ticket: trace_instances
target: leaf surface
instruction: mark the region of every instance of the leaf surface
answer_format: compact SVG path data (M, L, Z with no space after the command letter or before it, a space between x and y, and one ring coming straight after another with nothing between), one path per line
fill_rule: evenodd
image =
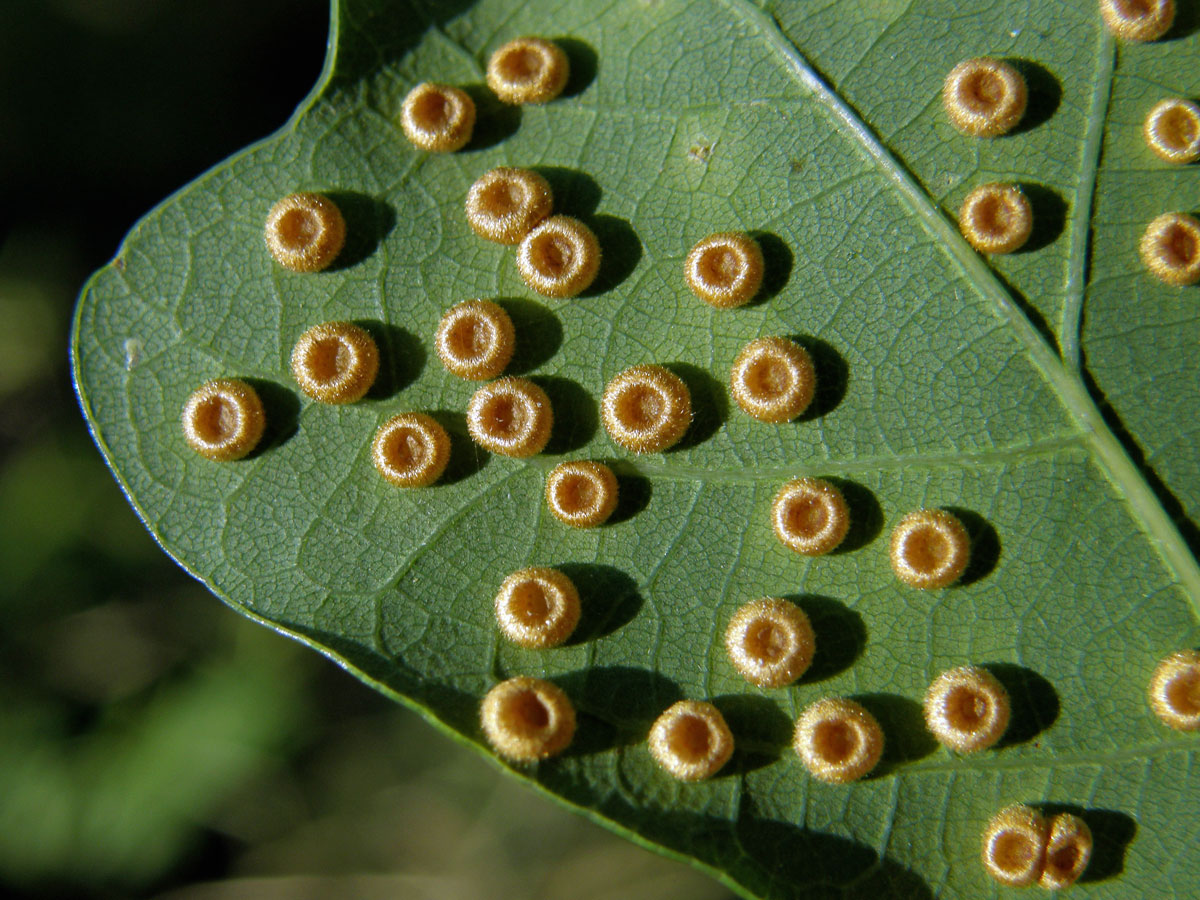
M1190 543L1200 472L1195 452L1197 292L1153 283L1137 262L1137 234L1158 212L1200 205L1197 169L1160 165L1141 144L1140 117L1158 96L1197 94L1195 25L1182 21L1164 42L1115 47L1089 0L1043 6L1001 0L976 13L952 3L561 2L344 0L335 9L331 57L323 81L285 129L212 171L146 216L80 298L73 348L77 388L95 438L139 513L166 550L233 607L324 652L373 685L478 745L477 702L497 680L522 673L555 679L582 711L578 738L565 756L517 773L630 836L705 866L748 897L978 897L995 893L978 862L979 834L999 807L1019 801L1080 809L1098 837L1087 895L1186 897L1197 879L1195 738L1163 728L1145 704L1146 681L1161 656L1199 641L1200 572ZM472 297L501 298L518 326L517 371L548 390L557 418L549 450L527 462L490 456L469 444L462 415L474 386L446 374L432 350L432 331L447 306ZM591 223L606 253L597 286L575 301L536 299L517 276L512 250L480 241L466 226L461 203L472 180L496 164L538 167L555 187L556 208ZM644 361L670 365L688 381L697 415L680 449L634 458L607 439L596 410L606 380ZM811 615L819 644L813 669L789 689L762 692L743 682L724 654L723 632L736 607L759 596L789 596ZM918 702L936 673L964 663L989 664L1014 695L1015 721L1002 747L968 758L937 748L923 728ZM889 746L874 776L847 788L812 781L789 748L792 724L806 704L826 695L856 696L882 720ZM793 335L814 352L821 386L813 410L785 427L751 421L728 399L728 369L742 344L761 335ZM334 408L304 399L289 375L290 347L307 326L336 318L362 322L381 339L382 381L362 403ZM529 564L560 566L580 584L585 614L576 639L555 651L516 650L497 636L491 599L506 573ZM985 53L1027 61L1032 109L1015 135L987 142L959 136L940 112L941 78L959 59ZM215 377L248 377L261 389L270 422L265 446L244 462L216 465L187 450L178 411L198 384ZM890 572L886 533L902 514L926 505L956 509L973 533L973 562L962 585L928 593L903 587ZM739 750L711 782L680 786L655 768L643 739L656 714L678 698L713 699L730 720ZM262 244L262 220L277 198L300 189L327 191L345 209L351 239L332 271L300 276L276 266ZM799 473L841 479L855 520L846 548L825 558L800 558L774 540L767 516L776 489ZM703 235L732 228L755 232L767 254L767 286L758 302L736 311L714 311L689 294L680 274L687 251ZM380 422L405 410L432 411L450 426L456 449L447 478L428 490L396 491L375 474L368 447ZM542 107L501 109L480 86L489 52L522 33L560 38L574 65L566 96ZM1040 219L1032 250L984 260L959 235L953 218L967 190L992 179L1028 184ZM402 97L421 79L472 86L481 108L476 138L459 154L427 157L408 145L396 124ZM564 457L610 460L623 482L618 521L593 531L569 531L545 511L544 474Z

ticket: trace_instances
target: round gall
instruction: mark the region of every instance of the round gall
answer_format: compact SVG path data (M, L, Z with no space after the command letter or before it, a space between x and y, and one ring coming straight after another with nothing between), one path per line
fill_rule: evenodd
M407 413L392 417L379 428L372 443L372 459L381 476L397 487L420 487L432 484L442 475L448 463L450 454L450 439L444 428L429 415L421 413Z
M1155 41L1167 33L1174 21L1176 10L1175 0L1100 0L1100 10L1106 25L1112 34L1123 40L1139 42Z
M603 422L611 438L623 447L637 453L660 452L676 444L684 435L690 425L692 416L690 394L682 379L662 366L652 365L637 365L620 373L608 383L603 394L601 408Z
M560 95L568 81L570 69L568 58L562 49L551 41L535 37L523 37L508 42L496 50L489 59L486 76L488 85L501 101L510 104L543 104Z
M1174 729L1182 731L1200 731L1200 651L1185 650L1173 653L1161 661L1152 675L1149 690L1149 702L1156 716L1165 724Z
M1156 278L1171 286L1188 286L1200 281L1200 221L1187 214L1175 212L1162 215L1152 221L1144 233L1139 246L1140 255L1145 266Z
M1151 110L1144 123L1143 133L1147 144L1156 155L1167 162L1178 164L1189 164L1200 158L1200 106L1189 100L1174 98L1160 101Z
M265 430L265 412L257 392L246 382L234 379L218 379L206 383L188 397L182 412L182 427L186 442L198 454L215 461L231 461L245 457L257 446Z
M786 546L798 553L811 556L827 554L841 544L849 529L850 517L848 505L837 487L826 480L806 477L790 481L781 488L773 500L771 517L774 534Z
M761 688L780 688L795 682L810 666L815 650L815 638L809 618L799 607L782 599L764 598L743 605L734 615L727 629L725 641L728 654L737 671L749 682Z
M996 678L984 668L973 666L964 666L944 672L929 686L924 699L924 716L928 729L941 744L960 753L976 752L992 746L1004 735L1010 721L1011 709L1008 694Z
M429 152L453 152L465 146L471 139L476 117L475 105L470 96L459 88L430 82L423 82L414 87L404 99L401 112L401 125L406 136L416 147Z
M1011 65L993 58L980 57L965 60L954 67L946 77L943 88L943 105L952 123L960 132L971 136L992 137L1004 134L1016 126L1024 114L1027 103L1027 87L1023 76Z
M540 453L550 439L553 422L553 414L550 401L543 389L527 379L515 377L506 377L485 385L478 389L469 401L467 413L468 430L473 440L493 453L518 458L528 457Z
M814 395L816 381L815 370L811 357L804 348L783 337L767 337L751 341L741 350L732 367L730 377L731 391L740 408L749 415L761 421L773 424L783 424L802 414L808 407Z
M515 348L515 330L510 317L498 304L485 300L472 300L455 305L444 314L436 330L435 343L437 355L447 370L458 377L476 380L486 380L498 376L510 362Z
M304 273L318 272L328 267L336 258L344 246L346 234L346 226L342 213L333 201L318 193L295 193L282 198L269 211L264 228L264 239L269 250L278 263L291 270Z
M577 296L591 285L598 274L601 258L601 248L595 235L585 224L574 218L559 215L548 218L522 238L517 253L517 264L520 275L529 288L542 295L559 299Z
M922 509L906 515L893 529L890 542L890 554L893 571L902 582L916 588L929 589L946 587L957 581L966 569L970 555L970 538L964 526L953 514L940 509Z
M550 184L542 176L530 170L508 167L500 167L488 171L473 183L468 191L465 207L466 218L473 231L484 239L508 245L516 244L537 225L550 215L554 203Z
M547 477L545 491L547 506L555 517L565 524L580 528L589 528L604 524L616 509L618 498L618 482L612 470L604 464L593 461L569 461L557 465Z
M803 713L797 723L794 735L793 747L812 776L827 783L842 784L857 780L869 773L877 764L883 752L884 736L878 721L860 704L844 698L827 698L810 705Z
M675 703L657 718L650 731L648 739L650 752L656 761L668 774L681 781L692 782L703 780L715 775L728 761L732 754L734 746L733 736L720 711L710 703L686 700Z
M1018 185L1003 183L989 183L976 188L967 195L960 210L960 230L974 248L983 253L994 254L1011 253L1024 246L1033 230L1033 210L1028 198Z
M556 569L544 567L530 567L516 572L506 578L495 598L495 612L498 625L506 638L523 647L531 649L544 649L558 646L565 642L577 626L581 612L580 596L573 582L564 574Z
M576 720L574 708L566 694L557 686L547 681L528 677L514 677L498 684L489 691L482 702L480 713L482 728L487 739L499 755L513 762L529 763L560 754L570 743L574 735Z
M688 254L685 264L685 279L694 294L715 308L726 309L739 307L750 301L758 292L761 286L764 272L764 262L761 249L757 242L746 233L724 232L711 235L698 242Z
M1001 810L989 823L984 833L981 854L982 863L990 876L1001 883L1013 887L1024 887L1036 883L1043 873L1048 824L1036 810L1024 805L1016 804Z
M345 404L359 401L372 386L378 373L379 357L377 346L371 336L363 329L351 323L338 321L320 324L309 329L298 339L291 356L292 372L301 390L312 399L329 404Z
M1044 854L1044 867L1039 880L1040 886L1048 890L1060 890L1073 884L1087 868L1093 847L1093 837L1089 827L1080 817L1064 813L1051 817L1048 827L1048 839Z

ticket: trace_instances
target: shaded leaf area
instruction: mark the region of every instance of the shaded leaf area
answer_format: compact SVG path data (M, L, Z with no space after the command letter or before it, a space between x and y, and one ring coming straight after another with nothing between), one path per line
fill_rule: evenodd
M1197 640L1195 561L1145 480L1097 415L1084 383L1044 340L1077 334L1090 221L1073 204L1096 174L1086 163L1093 116L1078 90L1092 85L1100 23L1084 0L1062 10L1063 26L1026 51L1039 105L1016 137L986 144L957 136L937 116L941 77L878 77L881 84L929 121L905 131L874 120L872 87L855 60L904 32L907 63L940 74L973 49L923 33L916 14L864 4L777 10L783 28L752 4L683 2L436 5L350 0L339 7L331 76L285 130L220 167L145 218L80 300L74 352L78 385L95 438L147 524L168 551L235 608L306 641L477 745L478 698L499 679L523 673L556 679L580 708L580 733L564 757L518 773L602 821L706 867L749 897L978 897L991 891L977 859L978 836L995 810L1017 800L1080 810L1099 832L1093 894L1187 896L1191 834L1177 824L1199 798L1188 776L1196 741L1165 730L1147 711L1144 686L1159 657ZM469 445L461 414L474 387L444 373L431 351L431 333L446 306L474 296L500 298L519 322L517 366L551 394L557 421L548 452L527 462L489 456ZM597 285L573 302L533 298L517 276L510 249L482 243L468 229L460 206L471 181L499 163L537 167L553 182L558 209L593 224L607 253ZM724 656L723 629L739 604L763 595L790 597L813 616L819 649L813 669L793 687L767 693L746 686ZM595 408L606 380L641 362L667 364L690 385L697 415L679 448L635 459L606 438ZM1056 201L1034 249L988 268L945 218L976 177L1022 162ZM939 670L970 662L990 665L1013 692L1017 720L1001 748L970 759L937 748L922 728L918 700ZM824 695L855 696L882 721L889 747L873 776L849 788L810 780L787 744L800 709ZM728 402L727 370L744 342L766 334L791 335L813 350L822 387L814 410L787 426L763 426ZM291 344L313 322L355 319L379 337L383 382L359 405L325 408L299 396L287 372ZM490 601L505 574L527 564L559 565L579 578L585 610L579 637L551 652L522 651L498 639ZM243 376L261 385L273 431L250 460L215 466L186 450L177 420L184 398L204 379ZM304 188L341 197L356 241L336 269L311 277L279 270L262 247L261 222L275 198ZM656 714L679 697L711 699L728 715L739 747L730 766L708 783L680 786L654 766L643 739ZM973 563L960 586L927 594L901 587L888 566L886 531L902 514L925 505L954 509L972 532ZM774 491L796 473L832 476L845 488L855 525L845 550L819 559L797 558L773 539L767 515ZM712 310L687 293L680 272L688 248L706 233L734 228L759 234L771 269L762 299L733 313ZM499 110L481 89L486 56L504 40L527 32L562 37L578 72L567 96L544 107ZM439 486L411 493L387 488L370 464L369 440L381 421L402 410L431 410L449 429L459 454ZM445 157L416 154L394 124L404 93L424 78L468 86L480 100L480 132L463 152ZM610 526L570 533L544 510L543 474L562 457L612 461L626 499ZM964 30L982 45L995 28L996 6ZM944 154L959 156L954 183L934 184ZM817 39L799 27L833 17Z

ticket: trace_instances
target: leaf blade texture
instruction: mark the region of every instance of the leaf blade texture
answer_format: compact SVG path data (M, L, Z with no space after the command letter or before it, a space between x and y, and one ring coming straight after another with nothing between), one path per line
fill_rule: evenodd
M477 702L497 680L518 674L549 678L564 688L582 713L571 751L517 774L630 837L703 866L751 897L980 897L991 889L977 857L979 836L994 812L1014 801L1081 809L1096 835L1091 894L1185 897L1196 875L1187 815L1198 803L1194 737L1165 730L1148 711L1144 688L1159 658L1200 640L1194 511L1200 472L1191 437L1196 419L1195 292L1154 283L1137 263L1139 225L1165 210L1200 203L1196 169L1159 165L1140 142L1141 111L1163 95L1196 96L1195 27L1185 22L1160 43L1117 46L1089 1L1040 10L1012 1L963 12L951 3L556 2L421 3L347 0L336 5L326 76L285 129L213 170L147 216L81 296L72 347L77 386L93 435L121 484L162 547L236 610L304 641L464 740L481 746ZM490 456L470 446L461 417L474 386L442 371L431 340L444 309L472 297L499 299L518 326L514 369L540 383L554 402L557 428L546 453L525 461ZM510 250L477 239L461 211L470 182L495 165L534 166L552 183L557 209L594 227L606 255L596 286L571 302L537 298L521 283ZM679 450L636 458L606 438L596 406L608 378L636 363L666 363L689 384L696 417ZM812 669L794 687L769 692L749 687L724 655L724 627L739 605L761 596L790 597L810 615L819 643ZM936 748L921 726L919 700L939 671L969 663L989 665L1014 694L1014 730L999 748L966 759ZM792 724L806 705L826 695L855 696L881 719L889 744L876 774L847 788L812 781L789 748ZM354 320L376 333L383 359L380 384L359 404L332 408L303 399L287 374L292 342L313 323ZM728 367L748 340L775 334L799 339L816 359L819 389L811 411L784 427L754 422L729 402ZM585 611L576 639L552 651L520 650L499 638L490 602L506 574L527 565L558 565L580 585ZM261 388L271 424L263 447L244 463L215 465L183 445L178 413L189 391L212 377L245 377ZM985 142L955 133L940 109L941 77L962 58L988 54L1024 64L1031 110L1013 135ZM975 560L961 586L926 593L903 587L889 569L886 532L905 513L927 505L958 511L972 534ZM681 786L653 766L644 737L655 715L680 698L715 701L739 743L732 763L710 782ZM343 257L324 274L282 271L262 246L262 221L275 199L298 190L325 191L342 206L350 229ZM842 551L803 559L776 542L768 522L772 495L801 474L839 479L856 521ZM712 310L686 290L682 262L697 239L727 229L756 234L768 261L763 296L739 311ZM458 449L443 484L399 493L373 471L369 442L381 421L409 409L441 417ZM575 68L565 96L541 107L503 108L479 89L490 50L523 33L560 38ZM956 231L957 202L976 184L1000 179L1028 185L1039 220L1030 250L1001 258L980 258ZM423 79L476 89L479 132L461 153L424 156L405 142L396 118L406 91ZM610 461L626 496L612 525L583 531L562 527L543 507L544 475L566 457Z

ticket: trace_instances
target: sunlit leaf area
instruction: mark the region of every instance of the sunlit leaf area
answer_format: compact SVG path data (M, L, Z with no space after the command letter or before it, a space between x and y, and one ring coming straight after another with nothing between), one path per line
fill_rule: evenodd
M0 8L0 610L0 894L34 898L325 898L726 897L729 893L705 875L636 847L527 790L315 653L233 614L165 556L128 506L89 437L69 382L66 343L72 309L83 280L112 257L125 233L147 209L236 150L280 127L319 77L329 28L325 0L218 0L172 4L127 0L19 0Z
M746 897L752 900L974 900L1026 881L1096 899L1195 895L1200 715L1200 456L1196 452L1200 255L1200 6L1193 0L1067 0L1054 4L936 0L324 0L156 4L133 0L50 0L5 4L0 26L0 604L0 894L35 897ZM464 302L499 328L500 363L473 362L484 331L447 326L449 307ZM607 505L595 522L565 521L591 495L562 487L562 465L583 465ZM488 210L515 202L518 177L529 192L528 218L489 234ZM541 52L553 87L523 96ZM352 362L369 373L332 389L325 381ZM790 377L804 396L773 400Z

